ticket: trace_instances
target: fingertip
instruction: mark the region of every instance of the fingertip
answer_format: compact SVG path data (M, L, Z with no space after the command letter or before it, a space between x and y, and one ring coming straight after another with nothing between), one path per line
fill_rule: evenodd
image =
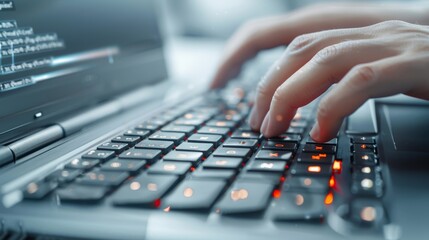
M259 127L258 120L258 115L256 107L253 107L251 112L250 115L249 124L252 129L253 130L258 131L260 126Z

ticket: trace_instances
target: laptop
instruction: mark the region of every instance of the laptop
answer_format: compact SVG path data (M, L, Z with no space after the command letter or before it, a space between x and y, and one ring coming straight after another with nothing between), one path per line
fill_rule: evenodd
M336 138L323 144L315 142L307 135L314 121L318 100L300 109L286 132L268 140L248 127L247 118L252 105L254 86L267 67L256 61L248 66L238 80L218 91L193 90L182 91L183 87L168 78L163 42L158 26L155 1L141 0L75 0L71 1L41 0L37 1L9 0L0 3L0 239L362 239L424 239L427 233L426 225L429 220L429 149L428 135L429 107L427 102L401 96L370 100L345 121Z

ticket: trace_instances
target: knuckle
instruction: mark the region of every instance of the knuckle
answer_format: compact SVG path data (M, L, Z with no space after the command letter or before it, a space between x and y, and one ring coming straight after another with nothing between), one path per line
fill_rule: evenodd
M365 86L376 80L376 75L377 75L375 70L372 66L368 65L359 65L361 66L357 66L352 70L353 76L351 81L353 85L358 86Z
M284 98L281 90L279 88L277 89L276 90L273 95L272 100L274 103L278 103L283 102Z
M268 89L267 82L266 80L262 80L258 83L257 88L257 95L260 96L265 97L269 95L269 91Z
M341 48L340 45L336 44L324 48L318 52L316 54L313 59L313 61L319 64L323 64L330 63L339 55L342 50L342 46Z
M299 52L302 50L306 49L314 40L315 39L313 34L303 34L293 39L291 43L289 44L288 49L291 53L294 53Z

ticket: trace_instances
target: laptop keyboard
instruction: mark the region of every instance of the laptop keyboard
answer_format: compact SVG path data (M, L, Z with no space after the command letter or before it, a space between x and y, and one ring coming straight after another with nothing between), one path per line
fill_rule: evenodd
M184 109L180 107L166 110L160 114L125 131L120 135L111 138L68 162L64 168L53 173L41 180L29 183L24 190L25 199L42 199L52 193L63 202L96 204L108 199L114 207L133 207L157 209L165 211L203 211L229 215L254 214L267 212L272 219L282 221L323 219L328 205L332 204L334 196L332 192L336 185L336 175L342 172L342 160L337 158L338 142L337 138L325 143L315 143L308 135L311 126L314 104L299 109L288 130L276 138L266 139L260 134L251 130L246 121L251 108L246 98L242 95L226 98L219 93L207 96L205 101L193 107ZM362 196L376 199L383 195L383 182L377 160L376 141L370 137L355 137L350 139L351 177L350 191L357 196ZM358 203L356 207L358 222L370 222L375 220L372 213L380 211L379 206Z

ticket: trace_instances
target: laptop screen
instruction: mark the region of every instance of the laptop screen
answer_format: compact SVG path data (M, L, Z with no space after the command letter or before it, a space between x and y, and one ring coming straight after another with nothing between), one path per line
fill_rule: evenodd
M157 24L155 7L153 1L143 0L12 0L8 1L0 1L0 104L0 140L4 140L7 133L14 129L27 129L48 123L57 117L88 105L94 104L137 87L155 83L166 77L166 73L162 53L162 43Z

